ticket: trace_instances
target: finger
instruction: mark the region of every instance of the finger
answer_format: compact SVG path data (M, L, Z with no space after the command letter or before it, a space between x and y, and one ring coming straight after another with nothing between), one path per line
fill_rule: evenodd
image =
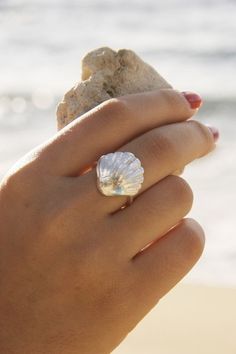
M215 146L213 134L205 125L193 120L189 120L188 122L176 123L156 128L133 140L118 150L121 151L129 151L139 158L144 169L144 181L137 195L139 195L165 177L184 166L195 159L209 153ZM113 213L119 210L127 201L127 196L117 196L113 197L106 197L104 207L108 212ZM96 171L94 169L86 174L88 187L94 189L99 203L99 198L104 205L104 198L99 197L100 192L97 191L96 184Z
M133 260L133 274L136 284L134 295L134 301L136 306L140 306L140 311L142 311L146 314L158 301L185 276L197 261L201 255L204 247L204 232L199 224L194 219L183 219L175 228L171 229L168 233L155 243L138 255Z
M129 95L106 101L72 122L58 133L47 151L50 152L51 167L60 174L71 176L78 175L92 165L101 155L115 150L133 138L155 127L165 124L188 119L196 112L196 109L192 109L190 104L185 97L190 97L171 89L165 89ZM199 96L195 95L200 105L201 100Z
M174 176L169 176L164 179L137 197L134 203L127 208L113 215L111 221L112 229L116 230L115 237L111 238L110 235L106 241L107 245L110 241L117 249L122 249L122 257L126 257L130 259L142 249L154 240L159 238L169 230L172 226L177 224L191 209L193 200L193 194L190 187L185 180L180 177Z
M119 151L131 151L139 158L144 169L144 181L138 194L142 193L151 186L163 178L177 170L181 170L181 168L195 159L203 156L210 152L215 146L214 138L212 133L206 125L194 120L190 120L185 122L168 125L153 129L123 146Z
M183 168L180 168L172 173L174 175L178 175L176 176L181 175L182 175L184 171L185 167L181 167Z

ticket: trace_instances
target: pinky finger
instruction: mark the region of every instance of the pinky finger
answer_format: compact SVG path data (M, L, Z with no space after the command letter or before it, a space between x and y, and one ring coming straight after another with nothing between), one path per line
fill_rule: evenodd
M138 305L146 307L142 309L144 313L149 311L159 300L185 276L201 256L204 246L204 232L199 224L194 219L186 218L181 221L178 225L173 228L163 237L138 254L133 259L133 264L136 282L135 291L137 295L142 293L142 297L145 301L140 301ZM139 296L135 299L138 301Z

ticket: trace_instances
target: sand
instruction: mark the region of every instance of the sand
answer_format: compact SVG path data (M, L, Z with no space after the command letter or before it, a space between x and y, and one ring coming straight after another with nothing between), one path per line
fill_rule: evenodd
M173 289L141 322L129 335L126 339L112 354L236 354L236 289L219 288L184 284L180 284Z

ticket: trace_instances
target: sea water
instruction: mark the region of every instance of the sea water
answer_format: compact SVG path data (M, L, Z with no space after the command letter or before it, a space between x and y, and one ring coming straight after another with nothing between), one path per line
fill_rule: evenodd
M236 0L200 0L196 1L182 0L118 0L0 0L0 179L18 158L56 132L55 109L63 94L80 79L80 59L88 51L101 46L109 46L114 49L123 48L133 49L146 61L153 65L176 89L197 91L203 98L204 104L197 117L200 121L214 125L220 129L221 137L214 152L204 159L200 159L187 166L183 175L191 185L195 196L193 209L189 215L200 222L206 232L206 246L202 258L190 274L186 277L186 281L215 284L236 285L236 244L235 225L236 209L235 205L236 191L235 185L236 179L236 116Z

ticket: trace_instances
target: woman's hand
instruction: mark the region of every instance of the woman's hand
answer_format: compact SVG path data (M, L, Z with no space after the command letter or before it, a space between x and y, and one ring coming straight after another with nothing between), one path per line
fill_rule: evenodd
M210 129L197 121L185 121L195 113L184 96L173 90L162 90L132 95L107 101L71 123L49 141L33 150L15 165L2 182L0 192L0 352L6 354L67 354L109 354L151 309L190 269L201 255L204 244L204 234L197 222L191 219L183 219L191 208L193 196L190 187L183 179L171 174L191 161L206 154L214 148L214 139ZM127 197L106 197L97 190L94 163L103 154L117 150L133 152L141 161L144 171L144 183L132 205L121 210Z

